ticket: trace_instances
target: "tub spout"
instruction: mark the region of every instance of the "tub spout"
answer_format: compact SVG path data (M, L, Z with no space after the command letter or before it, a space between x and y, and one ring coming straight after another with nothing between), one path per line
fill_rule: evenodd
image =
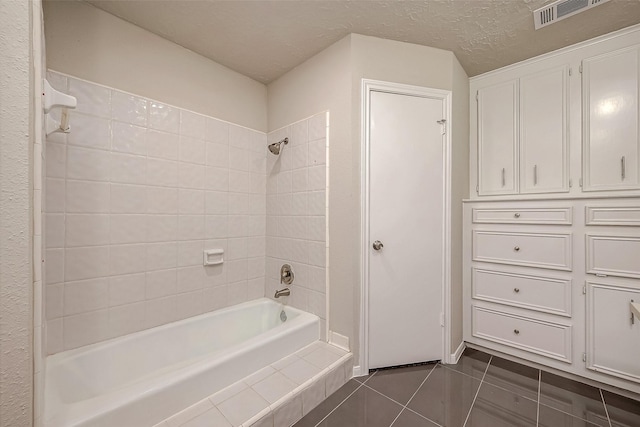
M278 298L282 296L289 296L290 294L291 293L289 288L285 288L281 290L276 290L274 297L274 298Z

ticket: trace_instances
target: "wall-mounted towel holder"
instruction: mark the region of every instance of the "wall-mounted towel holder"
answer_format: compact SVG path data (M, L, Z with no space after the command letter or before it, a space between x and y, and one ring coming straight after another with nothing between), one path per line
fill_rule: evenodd
M69 116L69 109L75 109L77 105L77 101L75 97L63 93L54 89L45 78L43 81L43 107L45 115L45 130L47 136L53 133L70 133ZM49 114L53 108L61 108L61 117L60 121L53 119Z

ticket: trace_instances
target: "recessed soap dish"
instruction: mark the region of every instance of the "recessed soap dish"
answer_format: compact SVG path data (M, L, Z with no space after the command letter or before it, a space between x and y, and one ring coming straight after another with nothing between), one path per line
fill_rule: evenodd
M204 250L203 261L203 265L205 266L218 265L223 263L224 261L223 255L225 250L221 249L210 249L208 250Z

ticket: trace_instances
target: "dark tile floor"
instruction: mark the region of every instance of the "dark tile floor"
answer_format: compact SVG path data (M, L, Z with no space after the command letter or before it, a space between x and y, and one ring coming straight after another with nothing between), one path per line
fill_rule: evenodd
M417 427L450 426L499 427L504 426L579 427L640 427L640 402L593 387L468 348L456 365L435 364L377 371L367 376L353 379L299 421L294 427L349 427L353 426L372 427Z

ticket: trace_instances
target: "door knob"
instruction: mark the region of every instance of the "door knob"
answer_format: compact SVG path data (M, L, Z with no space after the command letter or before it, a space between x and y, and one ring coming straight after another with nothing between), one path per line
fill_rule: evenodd
M377 251L381 250L383 247L383 243L378 240L377 240L373 242L373 249Z

